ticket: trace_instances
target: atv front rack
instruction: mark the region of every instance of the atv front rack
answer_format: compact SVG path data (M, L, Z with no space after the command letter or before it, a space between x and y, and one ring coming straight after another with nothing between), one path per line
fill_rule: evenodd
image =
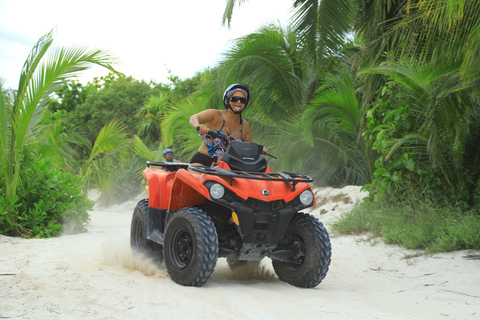
M167 171L178 171L179 169L183 169L187 170L190 164L188 163L167 162L160 161L146 161L147 167L154 166L160 166Z
M308 183L313 182L312 178L306 175L301 174L297 173L283 172L276 172L272 173L258 172L241 171L233 170L228 170L220 168L204 166L189 166L190 169L201 173L225 177L229 178L230 185L232 185L232 178L248 179L257 180L275 181L292 182L293 184L293 191L295 191L295 187L297 183L303 182Z

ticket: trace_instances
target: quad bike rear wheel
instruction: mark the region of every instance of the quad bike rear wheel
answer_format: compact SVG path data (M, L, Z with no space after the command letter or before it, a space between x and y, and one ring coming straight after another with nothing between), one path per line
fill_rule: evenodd
M177 283L186 286L202 286L209 278L213 272L218 258L218 236L214 225L212 221L203 210L195 207L190 207L181 209L173 214L168 220L165 235L165 264L170 277Z
M273 267L279 279L297 287L312 288L318 285L325 277L329 267L331 259L331 245L328 233L322 223L317 219L309 214L299 213L294 216L284 236L280 241L278 247L291 248L295 248L296 254L286 261L272 260Z
M163 255L163 246L148 239L147 238L148 212L148 199L143 199L138 202L132 217L130 239L130 243L132 254L142 254L151 259L158 265L162 263L164 258Z

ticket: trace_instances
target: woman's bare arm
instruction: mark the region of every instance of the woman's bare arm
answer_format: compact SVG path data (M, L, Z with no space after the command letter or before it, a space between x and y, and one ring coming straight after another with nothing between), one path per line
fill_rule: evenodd
M218 110L212 109L207 109L191 116L190 119L190 125L195 128L200 126L200 128L199 132L203 134L207 134L209 130L209 126L213 122L214 122L218 113Z
M247 142L252 142L251 128L249 124L246 120L243 120L244 124L243 130L242 141Z

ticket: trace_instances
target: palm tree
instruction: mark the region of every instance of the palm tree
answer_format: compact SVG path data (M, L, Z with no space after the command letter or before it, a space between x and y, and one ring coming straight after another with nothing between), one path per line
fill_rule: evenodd
M296 36L298 43L303 44L296 50L301 50L305 56L309 56L312 61L314 68L321 74L325 72L325 67L324 60L333 54L337 54L344 45L347 38L351 37L355 8L351 0L293 0L292 4L290 24L292 31ZM247 0L227 0L222 21L223 26L230 24L235 6L241 6Z
M1 117L0 128L0 142L2 175L5 182L5 195L10 199L16 194L23 152L27 147L33 152L32 148L38 140L40 129L39 123L46 108L50 95L63 85L69 78L93 65L98 65L116 72L112 66L113 58L108 52L96 49L90 50L82 46L76 46L54 49L50 55L46 56L53 42L53 29L36 42L22 69L17 91L12 105L5 103L4 95L0 93L0 113Z
M415 1L403 1L403 8L401 18L396 20L386 34L386 38L390 41L391 45L389 49L398 54L407 55L425 62L431 61L441 63L445 61L463 60L461 70L462 79L471 80L479 75L480 61L479 57L480 45L480 2L468 0L419 0Z
M148 148L140 138L136 135L134 135L133 140L133 144L135 153L141 157L143 159L149 161L164 161L163 152L165 148L162 142L159 142L158 148L156 150L152 150ZM141 170L145 169L142 165Z
M157 96L150 96L147 101L134 117L136 117L141 119L137 126L137 130L138 134L145 142L150 147L159 142L161 138L161 119L167 108L168 96L162 93Z
M73 128L71 128L67 131L64 121L61 116L53 122L47 125L45 125L38 137L38 140L34 148L37 152L40 158L49 158L52 162L54 164L66 172L79 173L76 169L71 166L78 160L78 154L73 145L83 145L88 148L89 144L89 140L79 132Z
M451 194L458 194L460 190L470 190L462 195L470 201L480 175L478 168L478 161L480 154L480 150L478 142L480 137L480 100L473 95L478 88L478 82L462 83L460 71L462 61L441 64L433 62L423 65L417 62L401 61L396 63L363 71L391 77L396 85L401 85L401 90L395 94L400 94L408 99L408 104L413 106L410 117L416 121L410 121L412 127L405 133L388 136L385 143L384 159L390 161L400 158L407 152L422 170L426 170L441 178L443 188ZM383 110L385 114L389 115L396 110ZM395 121L391 118L383 120L383 123ZM377 128L369 128L373 133Z
M340 185L344 183L359 184L371 181L373 165L371 149L365 145L361 136L361 127L358 121L361 117L361 106L357 100L355 84L344 70L338 77L326 74L321 77L314 65L315 59L305 52L302 44L292 31L286 31L272 25L239 39L228 53L221 67L222 81L227 82L232 79L252 85L252 101L245 113L253 123L254 133L277 154L281 153L282 157L274 162L275 169L295 170L309 173L318 178L318 182L333 185ZM343 51L334 56L322 58L324 63L332 72L341 66L349 56L346 46ZM317 86L323 83L317 92ZM339 117L348 113L348 117ZM349 50L354 53L359 50Z
M175 145L179 146L177 154L182 159L189 159L197 150L202 140L197 134L194 128L191 127L189 121L190 116L206 109L208 105L208 95L205 95L205 92L199 92L187 98L173 98L168 110L165 114L162 120L162 138L164 146L168 146Z
M246 111L246 116L252 117L252 121L268 126L303 110L303 106L314 91L318 75L312 65L312 60L301 52L301 45L291 30L283 30L278 26L270 25L244 37L237 39L232 47L227 53L220 70L221 77L219 81L224 86L231 83L240 82L251 86L252 99Z
M89 156L82 164L79 174L86 180L85 189L87 191L93 188L98 188L101 192L109 193L111 189L111 177L119 171L131 153L131 147L127 135L127 126L122 124L118 120L113 119L102 128L95 141Z
M347 69L336 75L331 74L325 80L323 85L317 90L315 95L308 105L298 124L300 132L308 148L313 148L311 164L315 164L312 174L319 178L319 183L329 185L342 185L346 184L361 185L371 182L373 175L375 157L370 145L362 138L360 121L362 109L352 77Z
M295 0L292 5L292 13L291 24L293 29L303 46L304 52L315 60L314 64L320 73L323 68L323 61L330 56L338 53L344 45L347 38L351 37L353 17L353 10L352 1L348 0Z

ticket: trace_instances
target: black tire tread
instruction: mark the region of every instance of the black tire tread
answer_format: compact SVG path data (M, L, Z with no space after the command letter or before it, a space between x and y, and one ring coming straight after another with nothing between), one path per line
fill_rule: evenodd
M153 260L155 264L160 265L164 259L163 246L148 239L146 237L148 218L148 198L140 200L137 204L132 217L130 237L130 242L131 250L133 255L139 254L143 254L148 258ZM135 228L137 228L138 218L142 226L142 235L135 235L139 231Z
M214 224L208 215L201 209L194 207L179 209L168 221L165 234L165 264L170 277L177 283L186 286L201 286L209 279L215 268L218 258L218 236ZM171 237L176 228L180 227L185 223L189 224L195 233L191 236L195 238L194 256L188 265L182 269L176 267L171 258Z
M288 262L284 262L276 260L272 260L273 267L279 279L297 287L310 288L316 287L325 277L328 271L331 260L331 245L329 236L327 231L323 224L316 218L308 214L302 213L298 213L293 218L289 226L285 235L287 237L293 234L299 234L305 243L307 253L303 265L293 272L288 267Z

